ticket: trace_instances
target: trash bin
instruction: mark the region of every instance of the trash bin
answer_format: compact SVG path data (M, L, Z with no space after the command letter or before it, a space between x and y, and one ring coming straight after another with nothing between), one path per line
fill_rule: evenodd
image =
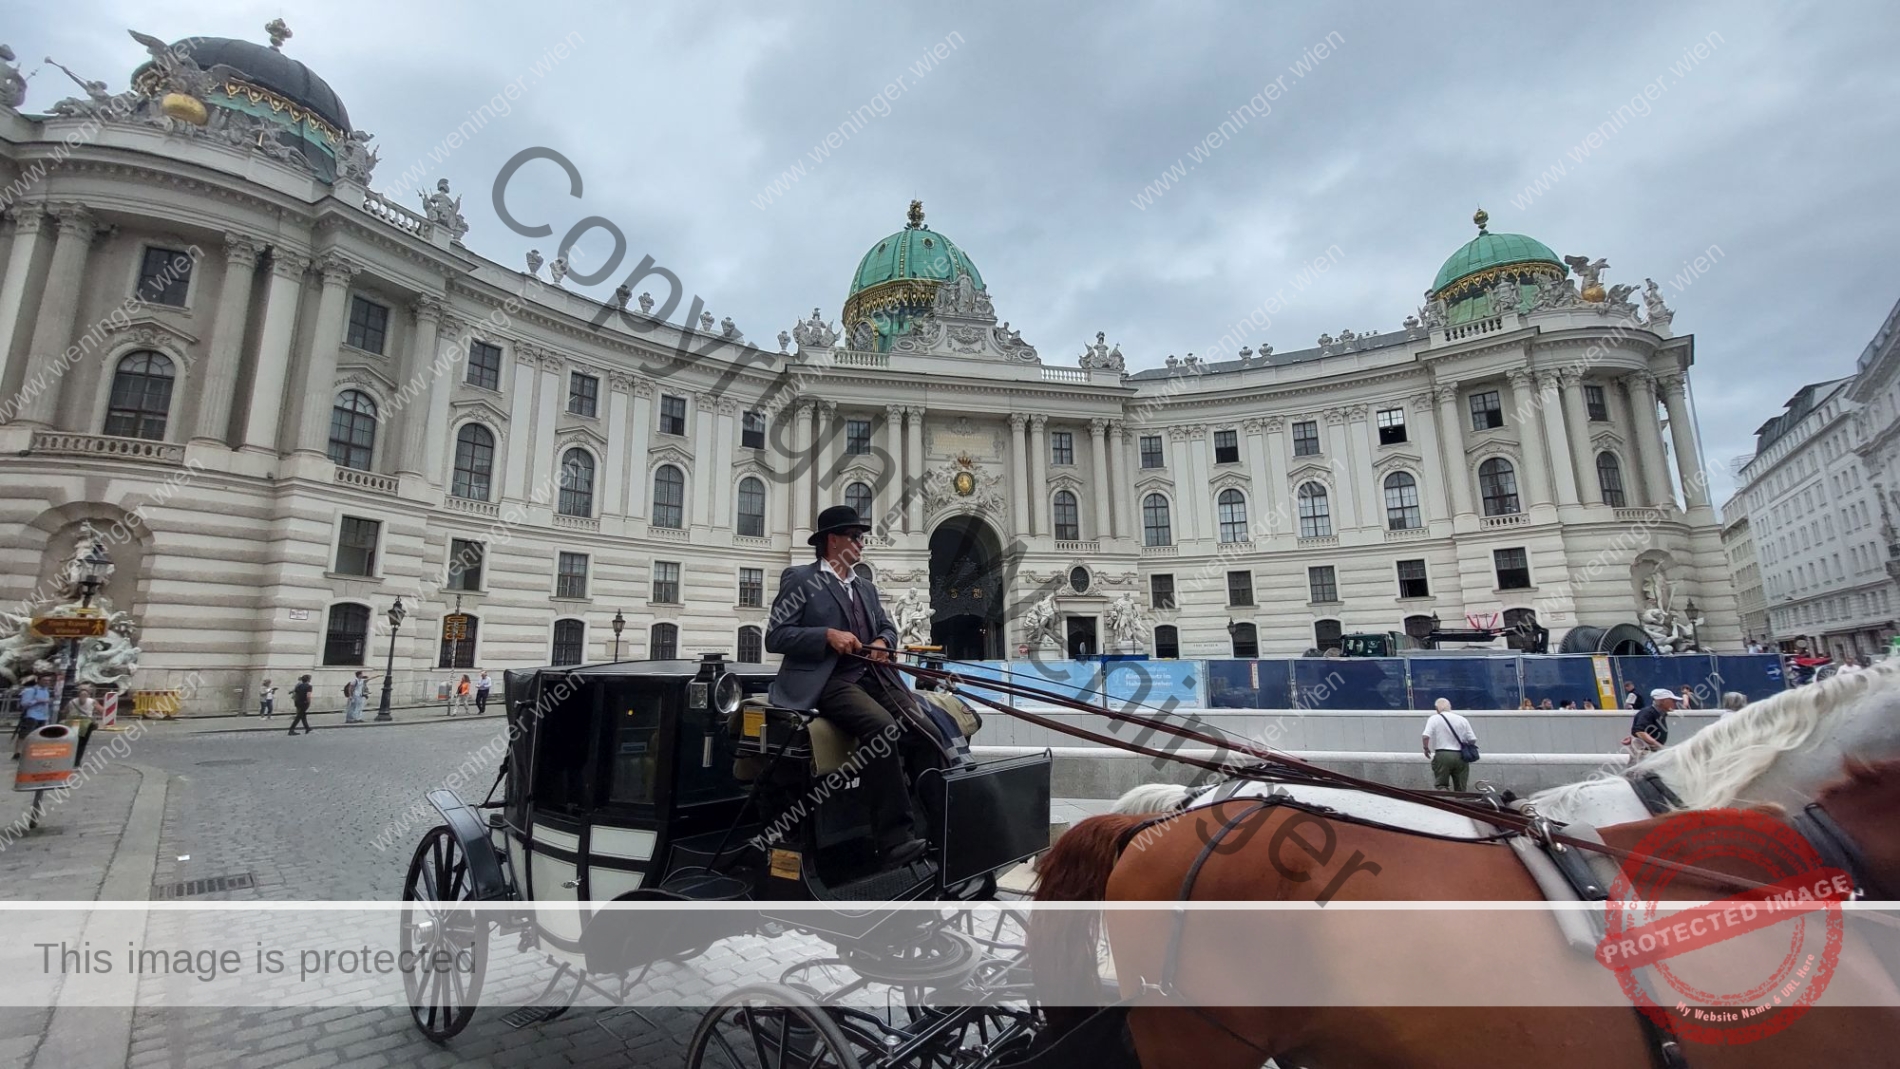
M16 771L14 791L43 791L67 786L73 777L79 737L76 731L64 724L53 724L36 729L28 734Z

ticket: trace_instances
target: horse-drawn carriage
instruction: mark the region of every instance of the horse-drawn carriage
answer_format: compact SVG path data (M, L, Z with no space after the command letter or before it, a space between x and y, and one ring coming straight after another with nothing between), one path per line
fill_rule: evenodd
M1027 1044L1033 1026L1019 944L971 930L970 913L953 910L866 911L852 902L966 902L993 898L998 874L1048 847L1051 767L1047 753L976 763L963 745L900 744L929 847L921 857L890 867L872 847L869 815L850 784L857 743L807 714L768 706L771 670L709 654L699 661L624 662L507 672L505 683L508 743L493 790L476 805L443 788L427 795L443 819L417 846L404 886L401 948L415 960L453 962L457 967L406 973L412 1015L425 1036L444 1042L467 1026L480 1002L491 933L517 935L522 949L545 954L554 972L537 1006L515 1011L510 1024L554 1018L584 989L623 1004L656 961L689 961L721 939L791 930L809 933L836 948L836 957L799 962L773 983L739 989L708 1010L690 1044L687 1063L982 1067ZM935 720L968 735L979 721L952 694L917 692ZM897 1008L876 1013L844 1006L838 995L876 983L900 991ZM471 908L473 903L521 903L521 909ZM710 904L748 902L754 907L715 911ZM969 997L923 1001L952 988ZM831 911L784 908L812 904L837 903Z

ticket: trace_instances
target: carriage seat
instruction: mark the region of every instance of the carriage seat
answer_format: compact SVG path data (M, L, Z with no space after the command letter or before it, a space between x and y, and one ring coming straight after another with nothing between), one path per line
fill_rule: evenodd
M734 775L743 782L755 780L774 756L808 762L812 775L825 776L842 769L857 752L857 740L823 718L793 710L771 706L763 695L745 698L728 722L729 731L735 750Z

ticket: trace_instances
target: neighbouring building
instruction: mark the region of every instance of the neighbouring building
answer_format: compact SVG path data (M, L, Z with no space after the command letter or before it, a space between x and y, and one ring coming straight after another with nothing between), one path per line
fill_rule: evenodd
M1749 641L1766 645L1771 635L1765 592L1745 498L1739 494L1727 500L1722 509L1722 540L1735 586L1737 609L1745 635Z

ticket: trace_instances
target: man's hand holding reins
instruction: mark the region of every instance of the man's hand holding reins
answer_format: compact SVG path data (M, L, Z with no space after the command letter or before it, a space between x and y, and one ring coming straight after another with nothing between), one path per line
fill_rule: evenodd
M858 653L863 645L854 633L843 630L831 628L826 630L826 640L831 649L841 655Z

